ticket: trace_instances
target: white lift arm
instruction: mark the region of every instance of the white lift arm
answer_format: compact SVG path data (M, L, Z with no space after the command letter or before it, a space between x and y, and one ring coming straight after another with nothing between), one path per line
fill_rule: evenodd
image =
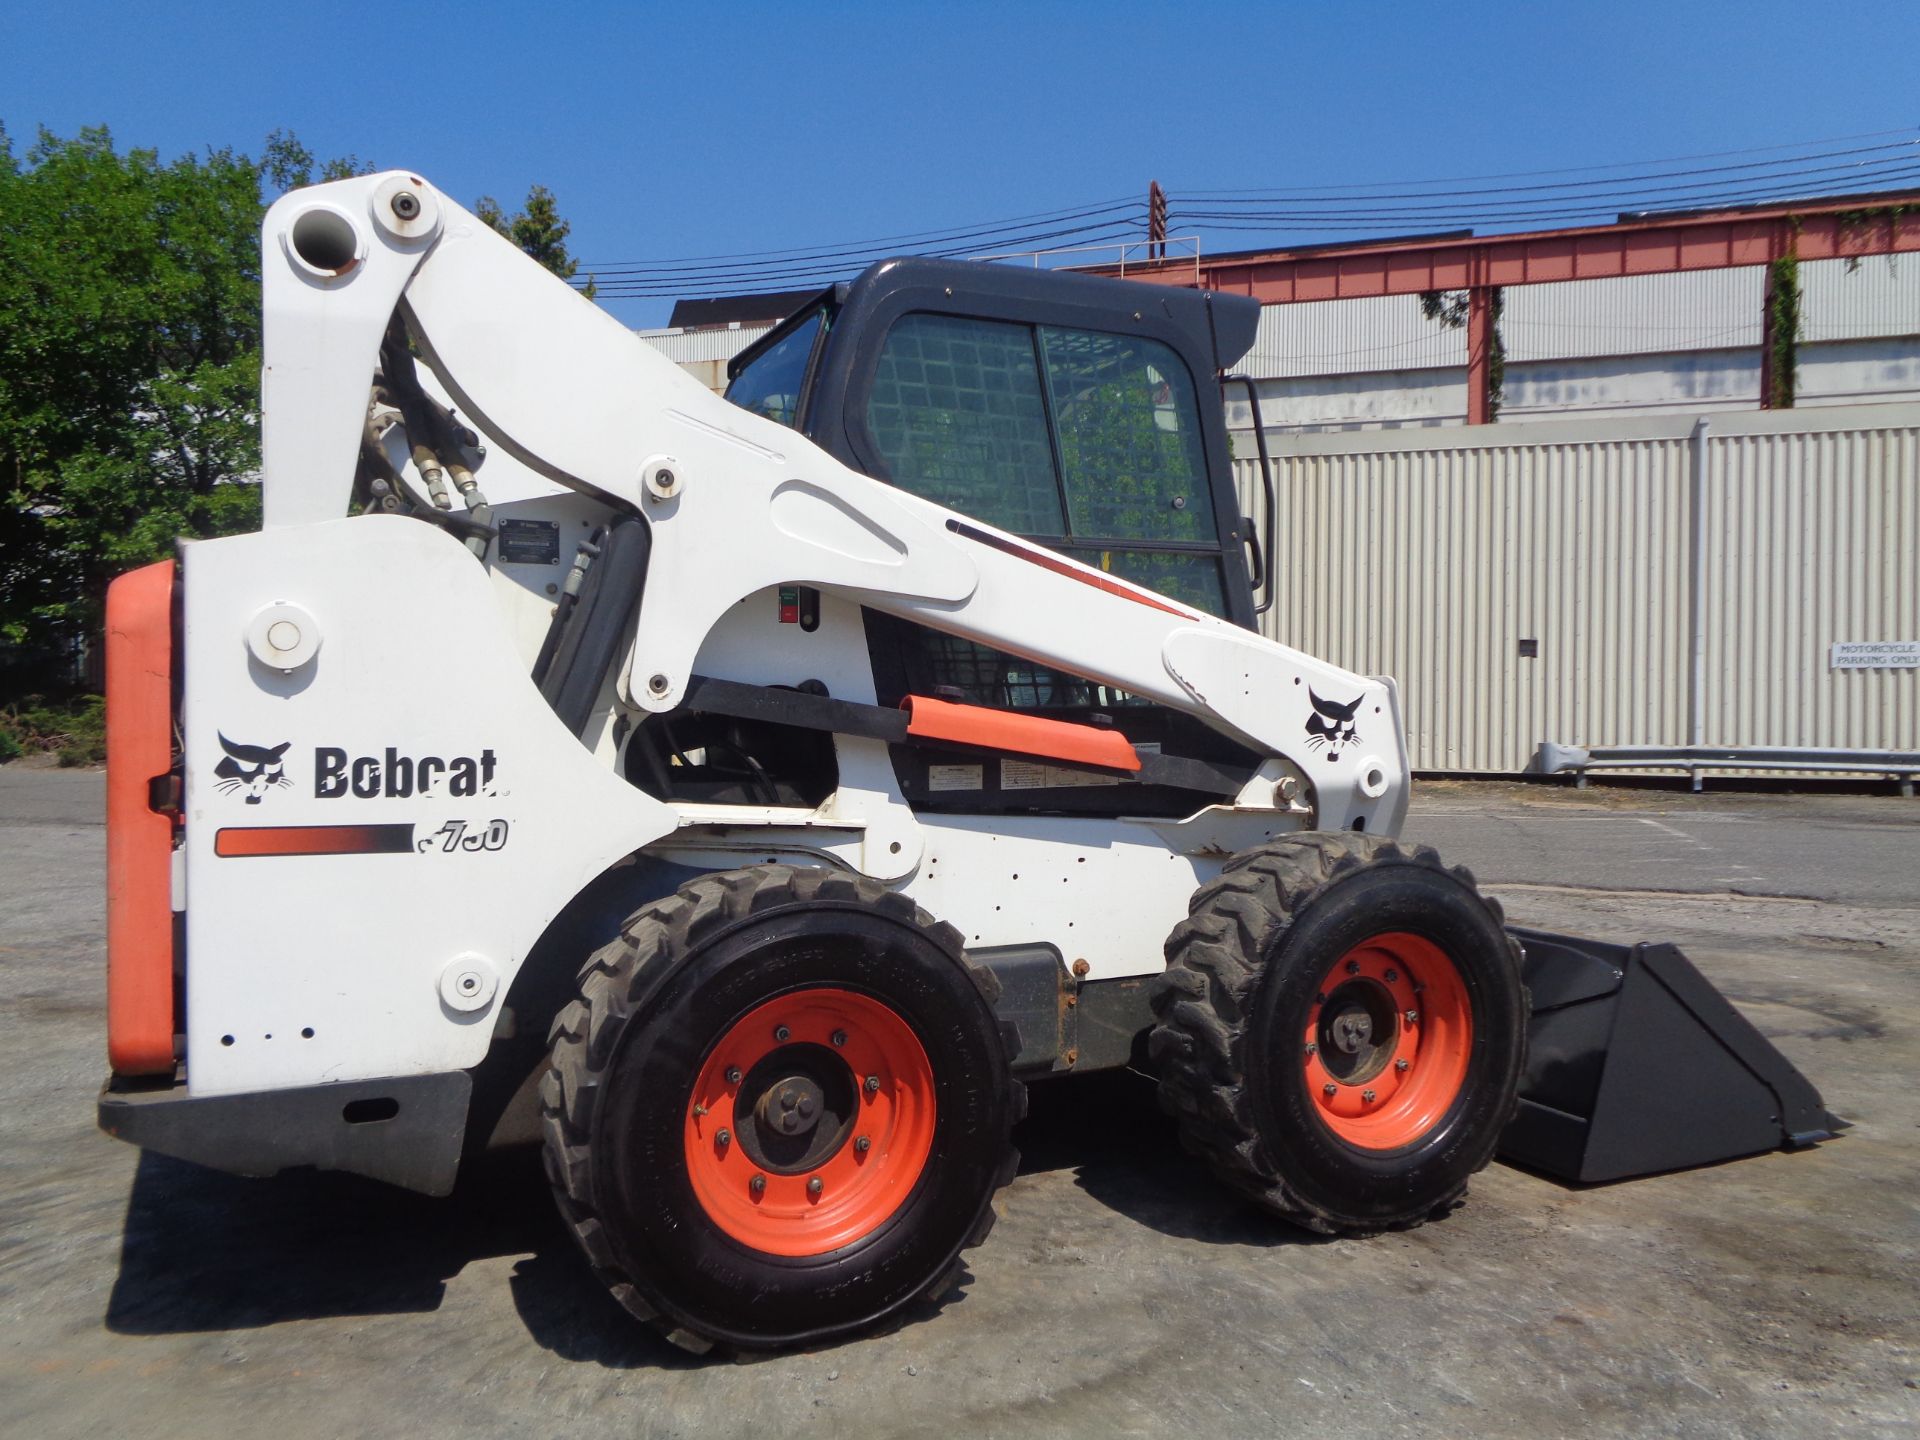
M335 519L346 513L380 344L399 306L435 377L471 426L540 476L645 516L655 537L637 631L621 688L624 699L644 710L668 711L683 700L697 651L715 623L744 596L774 585L807 585L1175 707L1289 762L1312 783L1319 827L1396 832L1406 805L1408 760L1392 682L1357 676L849 470L800 434L719 398L417 175L394 171L293 192L265 217L264 516L269 529ZM1315 697L1347 714L1344 723L1315 708Z

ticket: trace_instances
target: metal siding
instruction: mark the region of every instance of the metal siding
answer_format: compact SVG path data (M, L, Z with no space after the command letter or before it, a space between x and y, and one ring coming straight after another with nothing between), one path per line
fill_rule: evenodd
M1920 561L1920 428L1864 427L1820 432L1723 436L1710 445L1706 509L1707 688L1706 743L1736 745L1818 745L1881 749L1920 749L1920 670L1830 671L1828 646L1839 640L1920 640L1920 591L1914 572Z
M768 332L773 327L762 325L730 329L720 328L691 330L663 329L634 331L637 336L675 361L684 364L709 361L727 361Z
M1808 262L1799 266L1802 301L1801 339L1806 342L1897 337L1920 335L1920 256L1865 257L1850 269L1848 260Z
M1412 761L1418 770L1510 773L1525 770L1541 740L1580 744L1678 744L1687 742L1690 455L1692 415L1361 435L1273 437L1281 584L1263 628L1271 637L1359 672L1395 675L1402 689ZM1916 747L1920 671L1828 673L1826 645L1836 639L1920 639L1920 406L1902 404L1794 414L1712 415L1707 450L1707 698L1705 743ZM1248 514L1259 515L1257 462L1240 460L1237 475ZM1539 659L1517 658L1521 638L1538 639Z
M1263 306L1254 344L1237 368L1260 379L1389 371L1465 365L1466 359L1465 328L1449 328L1422 316L1417 295Z
M1678 274L1658 274L1507 287L1500 330L1509 363L1752 347L1760 344L1764 267L1745 267Z

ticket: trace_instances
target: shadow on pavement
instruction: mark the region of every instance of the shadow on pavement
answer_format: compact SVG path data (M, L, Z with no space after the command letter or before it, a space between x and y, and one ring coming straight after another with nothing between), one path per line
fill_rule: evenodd
M151 1153L141 1155L129 1199L118 1272L104 1322L118 1334L151 1334L241 1330L296 1320L429 1312L440 1307L448 1280L477 1259L522 1254L510 1282L515 1306L535 1341L563 1358L618 1366L699 1364L632 1321L595 1280L557 1219L535 1151L496 1155L468 1165L453 1196L438 1200L354 1176L296 1171L263 1181L233 1177Z
M260 1181L232 1177L166 1157L144 1152L135 1173L124 1225L120 1267L105 1316L109 1330L141 1334L241 1329L306 1318L429 1311L439 1307L446 1280L475 1256L515 1248L508 1238L472 1211L351 1176L300 1172Z
M1155 1081L1133 1071L1121 1070L1029 1085L1030 1115L1014 1132L1024 1174L1072 1168L1077 1186L1106 1206L1161 1234L1213 1244L1265 1247L1324 1243L1327 1238L1298 1228L1265 1213L1212 1177L1205 1164L1182 1150L1174 1121L1158 1109Z
M452 1197L437 1200L350 1175L295 1171L267 1180L243 1180L148 1152L138 1163L126 1213L119 1269L104 1321L117 1334L160 1334L243 1330L299 1320L429 1312L441 1306L448 1280L479 1259L520 1255L509 1281L516 1310L534 1340L560 1358L617 1368L703 1365L630 1318L596 1281L558 1220L535 1152L521 1150L469 1162ZM1024 1175L1072 1168L1077 1184L1099 1202L1162 1234L1220 1244L1270 1246L1318 1240L1257 1211L1211 1178L1202 1164L1181 1152L1173 1124L1156 1109L1152 1081L1122 1071L1031 1087L1031 1114L1016 1130Z

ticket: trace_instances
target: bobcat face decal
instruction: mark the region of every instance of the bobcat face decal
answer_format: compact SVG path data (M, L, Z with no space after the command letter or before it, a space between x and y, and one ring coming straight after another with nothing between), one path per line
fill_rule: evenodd
M222 734L218 737L225 754L213 773L217 778L216 789L227 794L245 790L245 804L258 805L270 787L291 787L292 782L285 776L283 757L292 742L284 742L272 748L234 743Z
M1354 716L1365 694L1344 705L1325 700L1309 689L1309 696L1315 713L1307 718L1305 727L1309 748L1328 747L1328 759L1337 761L1341 747L1356 744L1358 737Z

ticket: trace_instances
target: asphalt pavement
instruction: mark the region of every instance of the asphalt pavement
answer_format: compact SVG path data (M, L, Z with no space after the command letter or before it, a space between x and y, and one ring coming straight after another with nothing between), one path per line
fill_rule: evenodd
M1575 1188L1496 1163L1446 1220L1373 1241L1320 1241L1250 1211L1183 1155L1145 1080L1125 1073L1036 1087L1020 1172L959 1296L891 1335L746 1364L683 1356L636 1327L599 1290L553 1217L538 1171L523 1156L472 1169L446 1201L414 1196L347 1176L302 1173L249 1182L136 1152L95 1132L92 1101L104 1070L100 775L0 767L0 1433L29 1437L269 1434L280 1440L357 1435L887 1436L1656 1435L1912 1435L1920 1431L1920 807L1889 796L1811 798L1470 785L1421 786L1407 832L1476 870L1517 922L1617 939L1673 938L1816 1083L1853 1128L1828 1145L1617 1185Z
M1566 890L1601 889L1805 898L1874 907L1920 905L1920 801L1891 794L1827 793L1815 795L1713 791L1695 795L1672 789L1596 788L1583 791L1534 783L1448 781L1416 785L1404 836L1437 846L1447 856L1464 855L1482 879Z

